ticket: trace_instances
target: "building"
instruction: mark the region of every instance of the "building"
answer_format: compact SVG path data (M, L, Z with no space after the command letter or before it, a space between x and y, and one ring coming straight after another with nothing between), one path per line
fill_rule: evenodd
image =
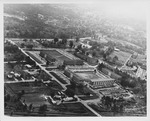
M55 50L43 50L40 52L40 56L44 58L46 60L50 62L59 62L60 64L71 65L83 65L84 64L82 60L78 58L77 58L70 54L64 51L57 50L53 49Z
M85 67L81 66L83 67L67 67L64 72L64 74L70 78L71 78L71 80L77 83L78 85L78 83L82 83L86 82L92 86L110 87L113 86L114 82L114 79L113 79L106 75L97 71L95 68L91 67Z

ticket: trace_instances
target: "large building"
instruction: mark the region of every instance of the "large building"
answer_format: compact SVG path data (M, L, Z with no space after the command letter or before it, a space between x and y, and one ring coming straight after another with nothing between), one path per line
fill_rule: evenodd
M56 49L52 49L54 50L43 50L40 52L40 56L44 58L46 58L44 59L50 62L55 62L56 61L62 64L69 65L83 65L84 64L82 60L78 58L77 58L74 56L64 51Z
M95 68L89 67L67 67L64 72L64 74L70 78L71 78L71 80L77 83L82 83L86 82L90 84L92 86L96 86L109 87L113 85L114 83L114 79L110 78L109 76L105 75L102 73L98 72Z

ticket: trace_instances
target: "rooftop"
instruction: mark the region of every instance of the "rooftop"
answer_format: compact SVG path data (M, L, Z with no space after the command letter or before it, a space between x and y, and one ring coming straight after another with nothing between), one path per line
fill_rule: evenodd
M103 74L103 73L93 71L95 70L95 68L89 67L79 67L81 68L77 67L78 68L74 67L71 67L73 68L68 68L69 70L79 77L83 79L90 79L92 82L97 81L103 81L107 80L105 81L111 80L109 81L113 80L115 79L113 79L108 76Z

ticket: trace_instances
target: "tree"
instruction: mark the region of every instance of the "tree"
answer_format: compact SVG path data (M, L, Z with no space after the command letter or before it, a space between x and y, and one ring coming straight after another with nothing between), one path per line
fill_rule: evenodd
M142 89L139 87L135 87L133 90L134 94L138 94Z
M4 98L5 102L10 101L11 97L8 93Z
M4 106L5 109L7 107L7 103L5 101Z
M29 106L29 110L32 110L33 106L32 107L32 102Z
M27 107L28 107L26 103L25 105L24 105L22 110L25 111L27 111Z
M96 55L96 51L93 51L92 54L93 57L97 56Z
M72 48L74 44L73 45L73 41L69 41L71 42L69 44L70 48Z
M117 107L115 103L113 106L113 115L115 115L117 111Z
M129 78L125 76L123 76L121 80L121 84L122 86L134 88L135 87L137 82L136 81L136 80Z
M45 114L46 116L47 106L48 105L44 104L40 106L39 109L39 113L41 114Z
M89 54L89 52L86 52L87 57Z
M48 66L49 65L49 61L47 59L46 61L46 65Z
M104 53L103 55L103 59L106 60L107 55Z
M72 89L75 89L76 87L76 83L74 81L70 81L70 85Z
M17 52L16 54L15 52L14 59L17 60L19 62L23 60L24 60L24 56L21 52Z
M27 42L27 39L23 39L24 42Z
M83 48L82 50L81 48L82 54L84 54L86 53L86 50Z
M117 60L118 62L118 56L114 56L112 61L113 61L115 64Z
M68 87L65 92L68 97L74 97L75 93L74 90L75 92L75 90L69 87Z
M79 42L79 37L76 37L76 42Z
M21 48L24 48L25 46L25 44L23 43L21 43Z
M114 50L114 47L113 46L109 46L106 52L105 53L106 55L110 55Z
M82 49L82 45L81 44L77 46L77 49L80 50Z
M16 53L18 51L18 47L15 45L10 44L5 46L4 47L4 51L6 51L12 53Z
M26 47L32 50L33 46L33 44L27 44Z
M54 38L54 42L55 44L60 40L58 38Z
M35 67L36 64L33 60L32 61L28 55L25 59L26 62L30 65L34 65Z
M104 55L104 50L100 50L99 53L100 55Z
M62 44L66 44L67 43L67 39L65 38L62 39Z
M134 88L135 87L137 83L136 80L130 79L129 81L129 85L128 86L132 88Z
M24 95L25 93L24 89L23 91L22 89L21 94Z
M107 107L110 106L111 102L111 100L109 96L106 96L105 99L105 104Z
M101 71L103 67L104 69L105 66L102 62L101 64L99 63L97 67L97 69Z

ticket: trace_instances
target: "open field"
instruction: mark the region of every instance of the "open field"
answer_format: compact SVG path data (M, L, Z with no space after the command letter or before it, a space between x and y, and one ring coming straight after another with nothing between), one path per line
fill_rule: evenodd
M135 47L141 49L141 47L135 44L128 41L124 41L119 39L120 40L113 38L108 38L107 36L107 40L110 41L116 42L122 44L123 46L127 46L126 45Z
M14 112L13 116L40 116L45 117L45 116L49 117L47 116L54 117L67 117L76 116L74 117L83 116L97 116L94 114L82 105L81 103L77 102L75 103L68 103L60 104L59 106L47 105L47 109L46 114L47 115L39 114L38 109L39 111L39 107L34 107L34 111L30 113L17 111L15 112ZM7 109L5 109L5 115L10 115L11 112Z
M64 60L68 61L71 60L71 59L62 54L56 50L48 50L47 49L46 54L48 54L48 56L52 56L53 57L57 60L64 61Z
M29 104L31 103L35 105L33 106L39 106L39 105L44 103L44 104L46 103L44 98L43 95L50 95L51 93L56 91L57 90L61 90L58 88L54 88L56 89L49 87L45 86L44 84L40 83L37 85L36 86L34 82L21 82L19 83L14 83L6 84L4 85L8 85L16 94L22 91L23 89L25 92L25 93L22 98L23 99L25 99L26 103Z
M126 52L120 51L115 51L109 56L113 58L113 57L117 56L120 63L121 62L123 65L125 63L127 59L131 56L131 54Z
M84 71L86 72L76 72L74 73L81 77L85 79L104 79L109 78L104 75L105 74L100 73L96 73L91 71L92 72L88 71Z
M102 107L99 107L94 104L88 104L89 106L101 115L107 117L112 117L113 116L117 117L128 116L133 116L131 117L136 116L140 116L144 117L147 115L141 111L135 110L134 109L132 106L133 111L127 112L128 111L124 111L121 113L122 112L117 112L109 111Z
M22 116L40 116L44 116L41 114L39 114L39 106L44 104L48 105L47 106L46 116L95 116L92 112L85 107L79 102L77 102L63 103L57 106L58 105L54 105L50 104L46 99L45 101L44 95L49 95L53 92L57 91L57 90L50 87L45 86L44 84L40 84L39 86L35 86L34 83L35 82L30 83L24 83L8 84L4 84L10 87L13 91L13 92L17 94L23 90L25 91L25 93L22 97L21 100L25 100L25 103L28 105L33 104L34 110L34 111L29 114L30 113L17 111L14 112L14 117L15 115ZM10 114L10 111L7 109L5 109L5 114L8 115ZM58 89L59 91L61 90L59 89Z
M93 72L76 72L74 73L83 78L90 79L98 79L100 77Z

